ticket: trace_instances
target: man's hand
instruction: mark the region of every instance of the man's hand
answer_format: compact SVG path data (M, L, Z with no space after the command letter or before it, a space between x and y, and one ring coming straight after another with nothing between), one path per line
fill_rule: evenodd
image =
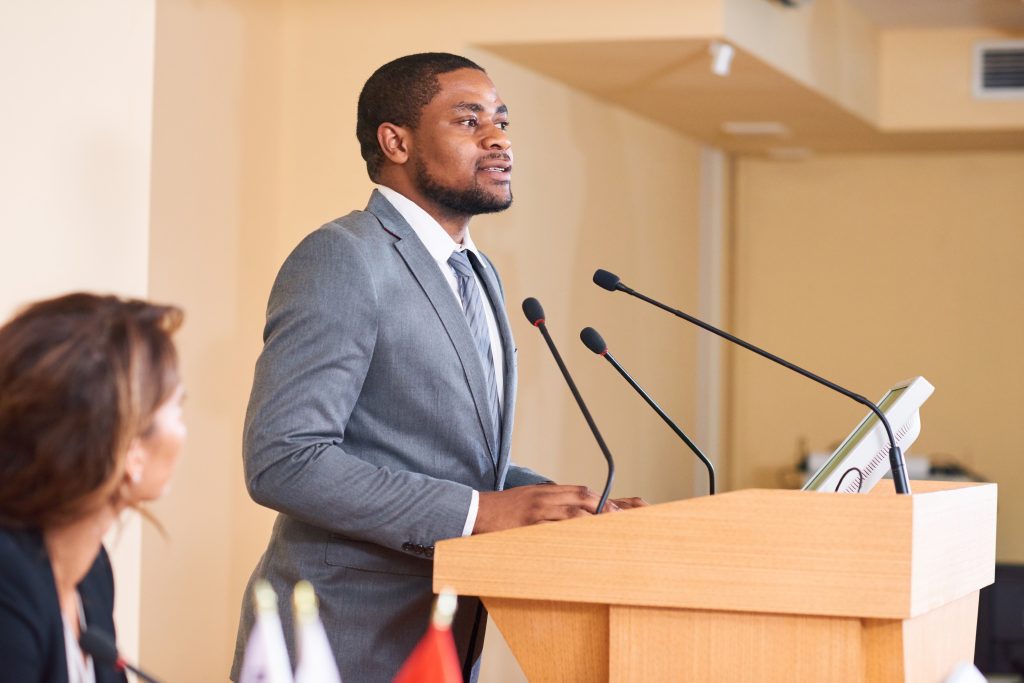
M641 498L637 497L632 497L630 498L626 498L610 500L606 505L607 506L613 504L620 510L629 509L647 506L647 502Z
M478 534L540 523L593 515L601 498L585 486L540 484L513 488L498 492L480 492L478 513L473 533ZM640 498L629 498L606 502L606 512L646 505Z
M547 521L556 521L593 514L600 499L585 486L540 484L512 488L497 492L480 492L478 513L473 532L474 534L525 526Z

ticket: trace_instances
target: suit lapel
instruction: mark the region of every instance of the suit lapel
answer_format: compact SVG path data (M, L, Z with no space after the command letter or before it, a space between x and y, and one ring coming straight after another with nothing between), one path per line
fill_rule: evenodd
M492 444L498 443L494 431L487 400L486 385L480 360L464 314L450 287L430 254L412 229L393 206L379 192L373 191L367 210L377 216L386 230L398 238L395 247L426 295L443 325L461 362L476 409L479 426L483 432L492 463L497 470L498 453L493 452Z

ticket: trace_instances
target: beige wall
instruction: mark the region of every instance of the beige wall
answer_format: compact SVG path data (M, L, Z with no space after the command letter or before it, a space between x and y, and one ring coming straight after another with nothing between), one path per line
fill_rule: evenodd
M154 0L102 0L85 4L71 0L40 3L29 0L11 0L0 4L0 150L0 305L0 321L28 302L75 290L88 290L143 297L147 290L148 209L153 72ZM137 650L139 610L139 557L140 529L137 518L130 517L107 537L118 579L116 615L121 650L133 658Z
M107 0L89 6L70 0L42 4L26 0L0 3L0 89L3 93L0 124L4 154L0 155L0 184L4 188L0 211L0 315L5 319L19 304L83 287L136 295L145 294L147 277L149 174L153 71L153 1Z
M737 166L734 256L734 326L736 333L875 400L895 381L922 374L937 388L922 410L922 434L911 452L955 459L1000 485L998 555L1002 561L1024 562L1024 471L1020 466L1019 444L1024 440L1024 355L1024 313L1019 300L1024 287L1024 236L1022 232L1024 157L1020 152L999 154L850 155L792 164L742 159ZM830 450L863 416L862 408L750 353L733 352L730 428L733 487L777 486L780 471L795 464L798 439L814 450Z
M977 29L904 29L884 31L881 40L880 99L882 106L878 122L883 129L895 131L912 130L979 130L1020 129L1024 120L1024 99L980 100L973 96L973 66L974 44L979 41L1023 40L1024 33Z
M281 101L278 88L280 14L274 3L232 2L162 2L158 3L150 260L151 296L180 303L188 316L180 340L187 394L188 446L170 494L153 510L167 529L167 540L148 528L143 541L142 661L165 680L206 681L226 679L241 598L241 585L252 564L248 527L255 525L262 530L269 515L248 501L241 479L240 430L254 356L258 352L266 290L275 268L273 248L277 209L278 148Z

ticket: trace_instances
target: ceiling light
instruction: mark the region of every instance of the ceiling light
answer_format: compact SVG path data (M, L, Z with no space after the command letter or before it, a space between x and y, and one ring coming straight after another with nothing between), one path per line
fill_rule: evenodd
M770 159L778 161L801 161L806 160L813 156L813 150L807 147L772 147L767 150L767 155Z
M711 69L712 73L718 76L724 77L729 75L735 51L731 45L716 40L709 43L709 52L712 58L711 65Z
M728 135L739 136L769 136L782 137L790 135L790 131L785 125L780 122L774 121L729 121L722 123L721 128L722 132Z

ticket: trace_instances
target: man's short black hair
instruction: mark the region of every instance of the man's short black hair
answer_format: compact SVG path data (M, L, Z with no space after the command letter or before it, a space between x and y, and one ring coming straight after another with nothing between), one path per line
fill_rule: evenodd
M365 83L358 99L356 134L370 179L376 181L384 156L377 139L377 130L382 123L389 123L413 129L417 128L422 110L440 90L438 75L466 68L478 70L484 72L483 68L465 57L447 53L421 53L401 57L378 68Z

